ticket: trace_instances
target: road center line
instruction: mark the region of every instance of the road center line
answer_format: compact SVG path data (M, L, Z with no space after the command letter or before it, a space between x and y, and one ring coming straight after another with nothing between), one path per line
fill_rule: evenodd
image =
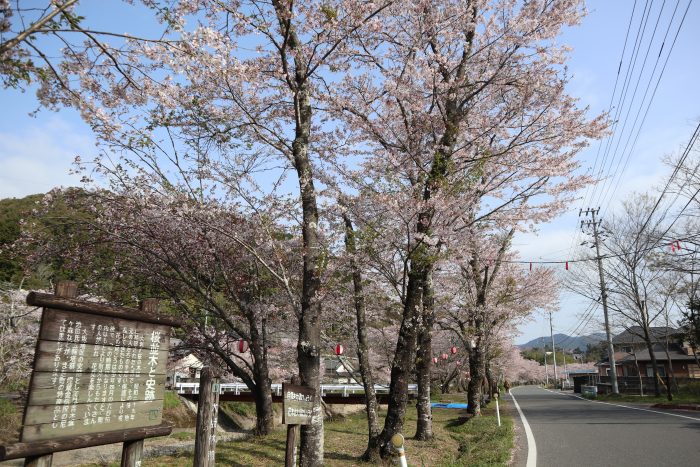
M537 450L534 436L527 420L517 401L512 393L512 389L508 391L520 416L522 422L525 429L528 446L528 452L526 464L526 467L536 467L537 463Z
M654 413L664 415L672 416L696 421L700 421L700 418L692 417L690 416L671 413L653 410L644 408L628 406L614 403L594 400L584 398L584 397L573 394L569 394L557 393L551 390L545 389L549 392L556 394L573 397L579 399L589 402L592 402L609 405L630 409Z

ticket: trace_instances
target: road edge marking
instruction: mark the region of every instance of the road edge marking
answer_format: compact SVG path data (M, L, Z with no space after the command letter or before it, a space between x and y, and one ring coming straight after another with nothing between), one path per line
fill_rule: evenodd
M629 406L603 401L599 401L585 398L581 396L574 394L570 394L556 393L552 391L545 389L550 392L579 399L584 401L615 406L629 409L643 411L658 414L688 419L696 421L700 421L700 418L693 417L685 415L671 413L648 409L646 408Z
M529 424L525 416L516 399L512 393L512 390L508 390L510 395L519 414L525 430L527 440L528 448L528 452L526 464L526 467L536 467L537 463L537 450L534 436Z

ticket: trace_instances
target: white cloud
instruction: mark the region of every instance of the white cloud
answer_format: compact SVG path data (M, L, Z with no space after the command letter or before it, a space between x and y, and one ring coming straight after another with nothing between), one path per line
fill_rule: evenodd
M80 129L54 115L47 119L34 120L33 124L27 125L17 132L0 132L0 198L21 197L31 194L45 192L57 186L79 186L79 176L69 174L75 155L89 156L95 152L95 147L91 138Z

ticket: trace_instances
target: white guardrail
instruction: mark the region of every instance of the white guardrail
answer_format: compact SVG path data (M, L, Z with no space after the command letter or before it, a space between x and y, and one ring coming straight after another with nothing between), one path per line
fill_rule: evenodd
M364 394L364 386L357 384L321 384L321 396L328 394L341 394L345 397L354 394ZM220 386L220 394L228 393L232 392L237 395L241 393L246 393L251 392L244 383L222 383ZM175 384L176 393L181 394L199 394L199 382L179 382ZM389 394L389 386L376 384L374 387L376 394ZM277 383L271 385L271 389L274 394L280 396L282 393L282 384ZM417 384L408 384L408 393L417 393Z

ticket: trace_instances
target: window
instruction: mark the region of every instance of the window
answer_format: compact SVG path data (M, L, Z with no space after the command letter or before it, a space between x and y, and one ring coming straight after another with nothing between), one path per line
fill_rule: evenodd
M692 378L700 378L700 366L699 368L697 364L689 364L688 367L689 377Z
M648 363L646 367L647 378L648 377L654 377L654 372L652 363ZM665 373L665 368L663 363L657 363L658 368L659 376L663 378L667 375Z

